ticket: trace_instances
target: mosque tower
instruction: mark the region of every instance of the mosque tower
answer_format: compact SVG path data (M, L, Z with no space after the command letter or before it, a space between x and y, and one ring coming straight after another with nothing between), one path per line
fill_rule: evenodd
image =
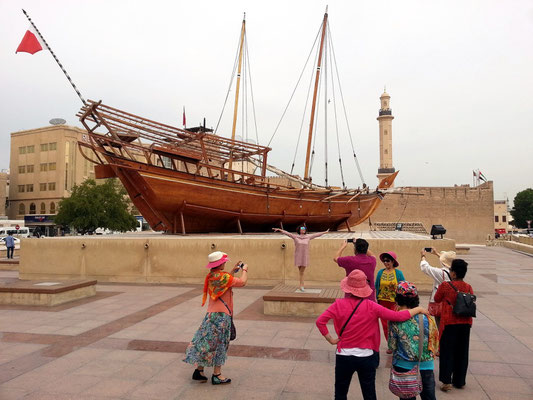
M377 119L379 123L380 160L380 163L377 176L379 181L395 172L395 168L393 167L392 154L392 120L395 118L392 115L392 111L390 107L390 95L386 91L380 96L381 106Z

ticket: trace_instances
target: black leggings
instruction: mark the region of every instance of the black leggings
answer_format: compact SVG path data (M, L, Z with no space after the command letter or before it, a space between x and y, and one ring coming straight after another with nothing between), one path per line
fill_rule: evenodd
M376 394L375 386L376 370L379 364L379 352L374 352L372 356L363 357L336 355L335 378L335 400L346 400L353 373L357 372L362 394L364 400L376 400Z

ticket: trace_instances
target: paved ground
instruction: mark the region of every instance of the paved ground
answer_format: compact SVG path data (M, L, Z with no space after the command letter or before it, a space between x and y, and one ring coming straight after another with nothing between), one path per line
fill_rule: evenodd
M312 319L271 317L262 316L261 296L270 288L246 288L235 290L238 338L230 347L230 356L223 372L234 380L231 385L219 387L191 382L192 368L181 361L185 348L206 311L200 307L201 286L163 286L107 284L98 286L98 294L95 298L52 308L40 308L0 306L0 399L219 399L332 399L333 393L334 350L319 334ZM438 399L533 399L533 258L504 248L473 247L469 255L464 257L471 264L467 279L478 295L478 317L475 321L472 334L469 373L465 389L445 393L437 392ZM393 399L387 387L390 356L386 355L382 342L381 362L377 380L379 399ZM17 272L0 270L0 281L16 278ZM353 381L350 399L361 399L358 383Z

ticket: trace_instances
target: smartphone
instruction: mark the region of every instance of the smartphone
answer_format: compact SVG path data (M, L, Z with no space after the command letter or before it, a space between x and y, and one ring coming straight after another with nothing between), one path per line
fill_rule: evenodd
M240 262L237 267L240 269L243 269L244 265L244 263L242 262Z
M431 252L432 250L432 248L430 247L426 247L423 249L427 252Z
M348 239L347 240L348 243L353 243L354 242L354 238L350 238Z

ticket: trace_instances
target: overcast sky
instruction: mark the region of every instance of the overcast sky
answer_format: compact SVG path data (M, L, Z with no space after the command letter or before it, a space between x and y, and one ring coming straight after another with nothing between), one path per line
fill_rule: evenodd
M397 186L449 186L472 183L472 170L479 168L494 185L495 199L513 198L517 192L533 185L533 117L531 97L533 90L533 1L429 1L425 0L359 1L329 1L329 21L350 126L365 180L372 187L376 185L379 154L377 113L384 84L390 96L393 113L393 164L400 172L396 182ZM51 118L63 117L68 124L81 126L74 115L82 104L48 51L32 55L14 52L29 25L20 8L26 9L85 97L181 128L182 108L186 106L187 126L197 125L205 116L208 126L215 126L225 98L234 61L243 13L246 12L248 45L260 144L266 144L274 131L308 55L322 19L326 3L315 1L83 1L0 1L0 168L8 168L10 132L47 126ZM299 130L310 74L302 78L303 95L297 95L272 143L270 163L289 171ZM330 184L340 185L332 103L328 110ZM347 186L358 187L361 183L350 156L349 139L345 132L339 133ZM313 178L318 183L324 183L323 136L319 136ZM230 116L224 117L219 134L231 136ZM303 174L303 145L298 154L296 173Z

